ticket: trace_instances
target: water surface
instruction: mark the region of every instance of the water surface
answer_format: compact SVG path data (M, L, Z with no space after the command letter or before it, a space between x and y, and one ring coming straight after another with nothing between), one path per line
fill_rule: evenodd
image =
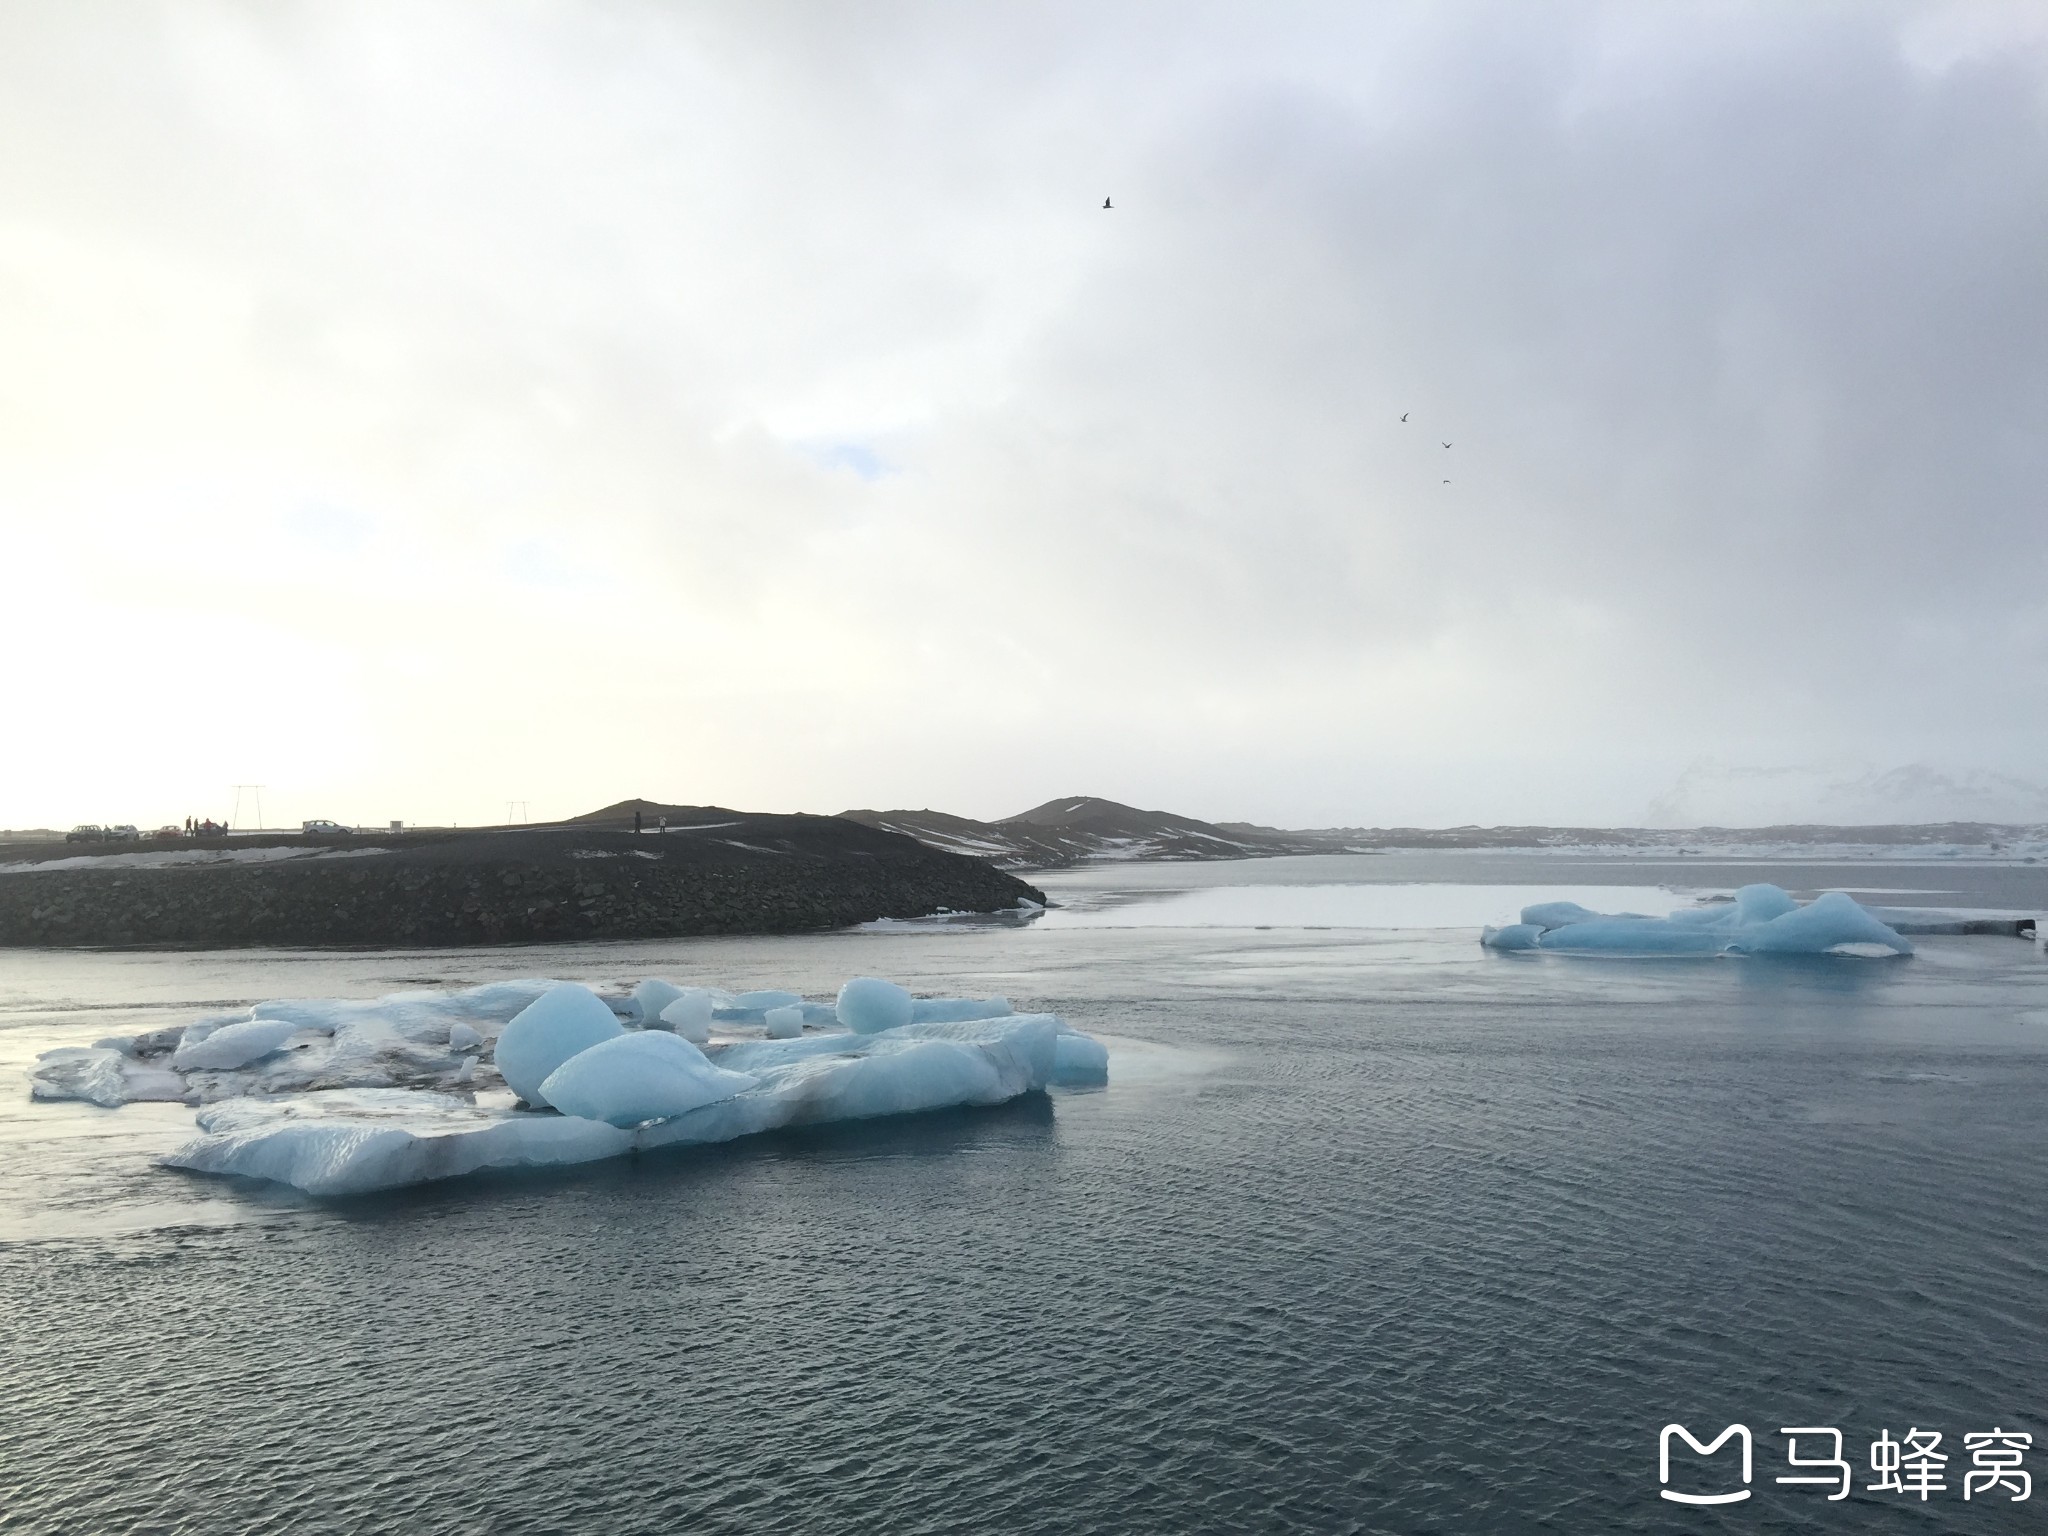
M1962 1433L2040 1423L2048 1249L2038 1225L2048 1166L2048 964L2018 940L1932 939L1913 960L1624 959L1482 953L1473 930L1294 927L1269 903L1270 928L1033 926L417 954L9 955L0 960L0 1072L44 1049L273 995L353 995L539 973L613 982L648 974L827 994L850 973L893 974L923 992L999 991L1112 1039L1108 1089L330 1204L153 1169L147 1157L190 1127L178 1105L107 1111L0 1101L0 1305L9 1319L6 1412L0 1416L0 1528L25 1531L1697 1531L2034 1531L2047 1505L1961 1501ZM1777 1485L1786 1424L1839 1425L1857 1462L1878 1430L1943 1429L1951 1489L1923 1505L1862 1491L1844 1505ZM1757 1432L1756 1497L1727 1511L1688 1511L1657 1498L1656 1430L1675 1418L1706 1434L1739 1420ZM1049 876L1050 894L1142 908L1137 892L1319 883L1266 862ZM1579 885L1695 889L1660 869L1568 881L1439 861L1406 884ZM1860 879L1924 889L1929 870L1857 868Z

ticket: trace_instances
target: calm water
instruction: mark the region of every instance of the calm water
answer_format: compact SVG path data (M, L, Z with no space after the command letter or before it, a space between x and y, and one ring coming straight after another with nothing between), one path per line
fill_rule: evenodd
M0 1099L0 1307L8 1355L0 1419L0 1529L25 1532L1998 1531L2048 1530L2048 1491L2026 1504L1961 1499L1964 1432L2048 1429L2048 1241L2040 1230L2048 1161L2048 962L2016 940L1926 940L1910 962L1591 959L1481 953L1471 931L1310 926L1333 911L1379 911L1344 885L1417 884L1416 902L1486 902L1466 886L1733 886L1754 872L1452 860L1358 874L1344 861L1091 871L1052 879L1070 914L1174 905L1175 892L1328 884L1319 911L1232 894L1234 927L1087 924L405 955L0 956L0 1074L42 1050L277 994L370 995L404 985L543 973L609 981L649 974L828 993L849 973L891 974L924 991L1000 991L1113 1039L1109 1089L536 1176L502 1176L326 1206L150 1167L190 1126L177 1105L101 1111ZM1677 1419L1705 1438L1738 1420L1756 1432L1755 1498L1726 1510L1688 1510L1657 1498L1656 1434ZM1911 865L1780 882L1950 894L1902 903L2040 906L2042 874ZM1871 1438L1941 1429L1950 1486L1925 1504L1863 1491ZM1786 1486L1782 1425L1838 1425L1859 1471L1848 1503Z

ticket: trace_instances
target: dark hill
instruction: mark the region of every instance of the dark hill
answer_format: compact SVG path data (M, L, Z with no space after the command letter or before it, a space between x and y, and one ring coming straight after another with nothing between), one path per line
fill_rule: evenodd
M1076 796L1052 801L992 824L932 811L846 811L844 818L916 838L929 846L985 858L1005 868L1054 868L1090 860L1213 860L1325 851L1327 843L1287 833L1231 830L1171 813L1145 811L1098 797Z
M987 864L836 817L725 812L679 824L675 807L667 833L633 834L629 801L622 828L605 822L364 836L340 844L284 835L214 844L132 845L85 854L46 845L0 849L0 941L8 946L452 945L818 930L889 917L1006 909L1043 894ZM166 852L201 861L148 866Z

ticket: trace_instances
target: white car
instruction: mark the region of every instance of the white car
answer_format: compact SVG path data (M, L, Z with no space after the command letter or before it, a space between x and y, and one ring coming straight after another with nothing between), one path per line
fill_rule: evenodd
M352 836L352 829L331 820L323 819L302 821L302 834L309 836Z

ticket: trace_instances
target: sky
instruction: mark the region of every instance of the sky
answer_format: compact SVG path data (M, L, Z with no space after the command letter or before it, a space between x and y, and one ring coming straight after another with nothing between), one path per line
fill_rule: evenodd
M1677 818L2048 813L2048 6L1956 3L1037 3L121 3L0 0L0 826L228 816L237 784L261 784L266 819L483 823L571 815L628 796L766 810L931 807L991 818L1072 793L1267 825L1611 824Z

